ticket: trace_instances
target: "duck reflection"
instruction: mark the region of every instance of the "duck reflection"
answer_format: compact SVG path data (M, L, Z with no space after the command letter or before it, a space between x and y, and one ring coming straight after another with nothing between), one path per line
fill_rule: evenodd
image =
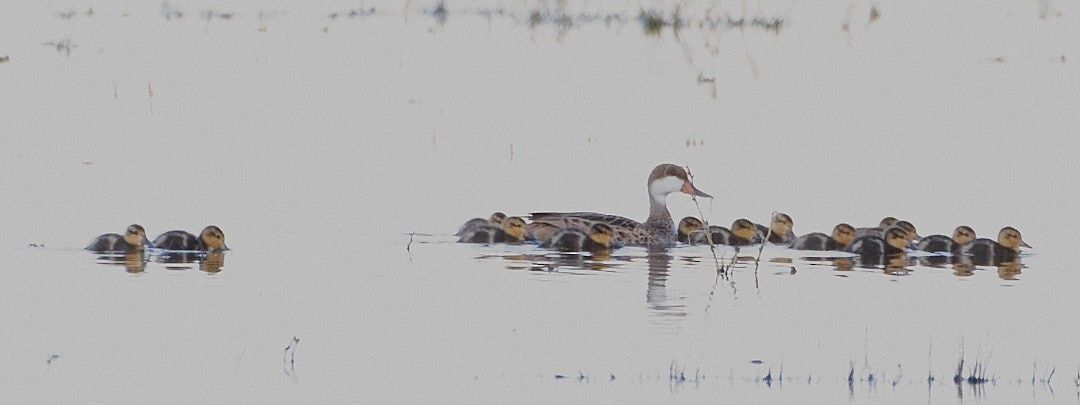
M215 251L211 252L168 252L158 255L155 261L164 265L167 270L185 270L195 268L198 264L198 269L207 273L219 273L223 269L225 262L225 254L221 251Z
M128 273L141 273L145 271L149 257L141 250L128 252L123 254L109 255L102 255L97 258L98 263L110 265L123 266Z
M646 293L646 301L651 309L659 311L663 314L667 315L682 316L686 316L685 307L682 305L674 305L669 302L666 290L666 284L671 266L674 257L670 255L667 249L661 248L650 248L647 253L646 260L648 268L648 287Z

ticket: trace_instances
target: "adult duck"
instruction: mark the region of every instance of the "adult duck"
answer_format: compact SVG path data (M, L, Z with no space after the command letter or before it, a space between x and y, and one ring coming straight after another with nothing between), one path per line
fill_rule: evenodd
M554 213L533 213L530 217L531 222L528 227L529 232L536 240L548 240L557 231L564 228L575 228L587 232L593 224L600 223L609 226L614 232L617 243L629 246L655 246L668 247L674 245L677 239L674 223L666 204L667 196L672 193L681 192L692 196L713 197L697 189L690 180L685 168L672 164L660 164L653 169L648 178L647 184L650 206L649 217L642 223L620 216L588 212Z

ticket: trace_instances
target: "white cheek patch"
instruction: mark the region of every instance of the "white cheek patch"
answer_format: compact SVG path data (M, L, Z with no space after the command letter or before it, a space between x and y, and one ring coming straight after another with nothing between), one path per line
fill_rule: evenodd
M684 183L684 181L674 176L669 176L657 180L649 185L649 189L650 197L655 201L661 203L666 203L666 198L668 194L681 191Z

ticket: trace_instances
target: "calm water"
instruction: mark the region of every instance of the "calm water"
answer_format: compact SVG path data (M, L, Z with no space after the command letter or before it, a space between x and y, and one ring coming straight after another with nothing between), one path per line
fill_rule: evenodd
M477 2L450 4L441 23L436 2L410 4L189 2L106 4L71 2L16 6L0 23L0 155L0 249L5 255L0 291L0 403L144 402L552 402L957 403L1080 402L1075 258L1071 256L1080 191L1075 182L1080 83L1076 5L1049 2L940 5L934 2L824 7L786 2L686 7L680 15L699 23L711 15L783 20L782 30L693 27L646 36L636 17L645 4L502 5ZM532 246L471 246L454 243L451 235L464 220L492 212L597 211L643 219L647 212L645 176L660 161L688 165L698 187L718 198L699 202L705 218L722 225L742 216L763 223L774 210L792 215L796 234L830 230L839 221L867 227L888 214L914 222L922 235L947 233L962 223L991 238L1001 226L1015 225L1033 247L1019 272L980 267L970 274L916 264L897 271L857 268L848 271L774 247L765 248L760 265L742 258L722 277L707 246L680 247L660 252L625 247L604 258L555 255ZM151 234L220 225L232 250L202 263L106 262L80 249L96 235L121 230L138 222ZM668 199L674 218L698 214L699 207L680 194ZM985 366L987 384L953 383L960 359L966 376ZM528 20L537 11L569 15L573 24ZM735 251L718 250L726 264Z

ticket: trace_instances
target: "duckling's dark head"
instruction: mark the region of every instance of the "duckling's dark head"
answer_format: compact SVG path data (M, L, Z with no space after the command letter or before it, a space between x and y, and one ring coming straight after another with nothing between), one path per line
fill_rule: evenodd
M1023 240L1020 232L1016 229L1012 227L1005 227L999 231L999 239L998 243L1013 250L1019 251L1019 247L1033 248Z
M905 249L908 242L908 232L901 227L895 225L888 228L885 232L884 238L887 244L898 249Z
M898 220L897 218L889 216L887 216L882 219L879 224L880 229L881 228L886 228L895 224Z
M591 225L589 233L589 238L594 242L602 246L610 248L614 245L614 232L612 228L605 224L598 223Z
M954 231L952 238L955 243L961 245L965 244L972 241L976 239L976 233L971 227L962 225L957 227Z
M897 221L894 225L904 229L907 233L908 240L916 240L921 238L917 233L915 226L911 223L907 221Z
M508 217L503 222L503 229L506 234L517 240L524 240L524 236L526 232L526 223L522 218L514 216L516 217Z
M507 214L500 212L495 212L490 216L489 221L492 225L497 225L495 226L501 225L503 221L507 218Z
M762 238L755 224L744 218L740 218L733 222L731 230L734 235L744 239L759 242Z
M686 238L693 233L704 230L704 224L697 218L688 216L683 218L678 225L678 233L680 241L686 242Z
M853 240L856 231L854 227L846 223L840 223L834 227L832 234L832 238L838 243L844 246L849 245Z
M220 251L229 250L225 243L225 238L222 230L216 226L211 225L204 228L200 234L200 238L208 251Z
M145 229L141 225L133 224L128 226L123 237L128 244L138 246L149 245L150 243L146 236Z
M792 231L793 227L793 221L791 217L783 213L775 213L772 218L770 227L773 233L779 235L785 235Z

